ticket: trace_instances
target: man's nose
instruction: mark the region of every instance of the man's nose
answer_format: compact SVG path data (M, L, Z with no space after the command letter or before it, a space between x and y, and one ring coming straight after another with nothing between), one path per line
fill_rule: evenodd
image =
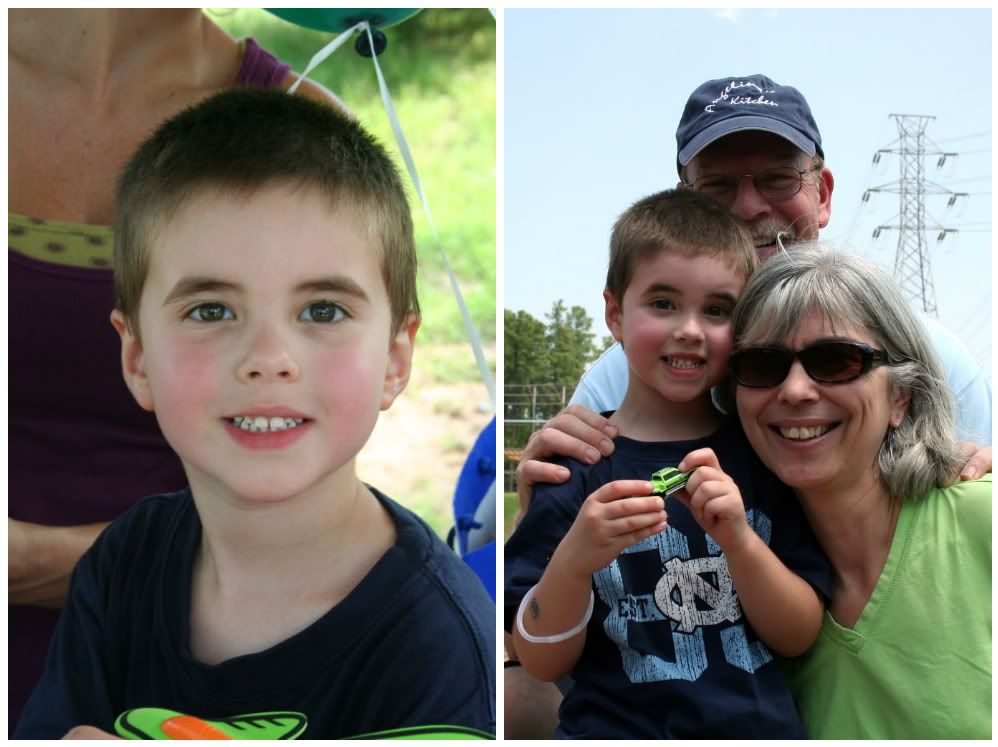
M735 196L729 208L735 215L745 222L749 222L769 214L771 210L771 204L757 189L752 176L747 174L739 177L735 187Z

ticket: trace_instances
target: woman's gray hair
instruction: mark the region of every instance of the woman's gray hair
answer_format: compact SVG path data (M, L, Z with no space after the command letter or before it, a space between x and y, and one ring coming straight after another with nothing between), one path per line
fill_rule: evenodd
M911 401L899 427L889 428L878 455L879 477L889 495L903 499L919 498L933 488L950 484L962 460L955 438L954 398L945 381L941 365L926 332L891 278L867 258L835 250L830 245L815 241L798 243L764 263L749 281L733 314L734 350L757 345L781 345L795 333L805 316L814 311L826 318L833 328L853 327L867 330L888 354L893 387L910 390Z

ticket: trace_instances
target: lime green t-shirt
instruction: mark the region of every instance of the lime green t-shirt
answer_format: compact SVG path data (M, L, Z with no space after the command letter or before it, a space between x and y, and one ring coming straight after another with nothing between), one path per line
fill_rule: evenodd
M840 626L826 612L818 640L807 654L786 663L787 675L807 733L811 738L991 738L991 474L983 478L932 491L922 499L904 503L886 564L868 604L852 630Z

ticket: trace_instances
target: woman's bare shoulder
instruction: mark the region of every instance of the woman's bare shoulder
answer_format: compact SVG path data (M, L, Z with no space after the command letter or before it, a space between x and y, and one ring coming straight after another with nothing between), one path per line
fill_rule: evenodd
M309 99L333 106L353 119L354 115L344 102L335 94L324 86L306 77L296 90L296 94L304 96ZM287 91L301 76L293 72L289 72L283 82L282 87Z

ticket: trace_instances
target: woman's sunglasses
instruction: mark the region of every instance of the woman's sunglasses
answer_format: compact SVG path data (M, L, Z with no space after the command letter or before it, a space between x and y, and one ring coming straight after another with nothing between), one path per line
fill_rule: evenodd
M733 377L739 385L752 388L766 388L778 386L787 377L795 359L799 360L807 373L814 381L826 384L836 384L850 382L869 372L873 367L891 363L887 353L862 343L839 341L820 342L797 351L781 347L752 347L743 349L732 354L728 363Z

